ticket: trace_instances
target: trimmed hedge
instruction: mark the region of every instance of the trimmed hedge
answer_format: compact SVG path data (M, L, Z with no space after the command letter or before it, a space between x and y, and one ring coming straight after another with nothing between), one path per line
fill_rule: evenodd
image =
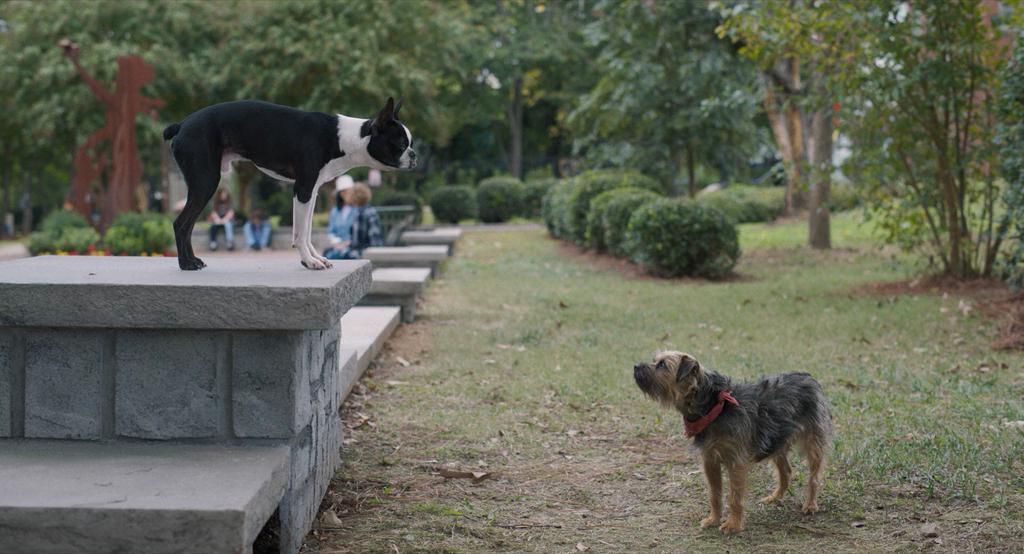
M521 213L523 209L524 188L522 182L515 178L504 176L498 176L485 179L478 184L477 191L477 198L478 218L485 223L499 223L504 222Z
M633 213L641 206L661 200L662 196L648 190L628 188L609 201L604 210L602 224L604 236L603 242L608 251L612 254L619 257L629 257L632 250L628 242L628 225Z
M562 181L551 187L545 195L542 204L542 215L546 226L551 236L558 238L567 238L568 229L569 205L570 199L574 194L578 184L574 178Z
M618 198L633 195L637 193L650 193L650 191L634 187L628 187L609 190L598 195L590 202L590 209L587 217L586 234L586 246L600 252L608 250L605 238L605 218L609 205Z
M430 206L435 218L440 222L457 224L462 220L476 217L477 208L476 197L472 188L467 186L446 186L435 190L430 199Z
M633 187L661 192L661 186L657 181L638 172L619 170L592 170L580 174L573 179L576 184L571 195L568 200L569 206L569 211L567 215L567 224L566 237L580 245L586 245L587 216L590 210L590 203L593 198L606 191L619 188Z
M641 206L633 212L628 227L629 241L632 251L631 256L653 273L665 276L676 276L687 275L711 278L720 278L730 274L738 259L740 252L735 224L719 209L686 199L664 199Z
M785 205L785 190L781 187L757 187L745 185L735 185L719 190L700 194L697 198L699 203L719 209L735 223L769 222L773 221L783 213Z
M103 239L104 246L114 254L138 255L142 254L163 253L169 251L174 243L174 235L171 222L165 215L154 213L132 213L126 212L117 215L111 226L106 232Z
M838 212L850 210L859 206L861 202L860 196L856 188L851 184L847 184L833 183L830 189L829 198L827 204L832 212Z
M523 188L523 209L521 215L528 218L534 218L542 215L544 197L551 188L557 185L560 181L555 178L545 178L526 181Z

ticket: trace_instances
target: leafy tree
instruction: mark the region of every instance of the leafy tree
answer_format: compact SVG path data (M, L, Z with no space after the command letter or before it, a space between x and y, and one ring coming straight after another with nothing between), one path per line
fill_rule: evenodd
M697 193L697 164L723 168L745 164L756 143L757 132L753 123L756 103L752 93L754 73L745 61L735 56L728 42L716 37L717 16L702 3L665 1L633 2L601 0L594 9L600 14L584 28L587 44L594 50L600 77L594 88L583 97L568 121L578 133L579 146L588 149L588 155L610 165L633 165L659 175L665 184L674 184L676 175L686 174L689 194Z
M998 100L998 113L1000 120L997 130L998 147L1002 161L1002 171L1007 184L1003 194L1004 211L995 239L1000 240L1009 239L1010 245L1005 261L1004 278L1017 290L1024 288L1024 36L1018 34L1013 60L1003 68Z

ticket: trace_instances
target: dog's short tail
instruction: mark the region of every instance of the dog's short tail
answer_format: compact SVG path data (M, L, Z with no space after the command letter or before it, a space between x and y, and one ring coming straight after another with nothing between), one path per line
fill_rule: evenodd
M164 129L163 134L163 138L166 140L170 140L177 135L179 131L181 126L177 123L173 123Z

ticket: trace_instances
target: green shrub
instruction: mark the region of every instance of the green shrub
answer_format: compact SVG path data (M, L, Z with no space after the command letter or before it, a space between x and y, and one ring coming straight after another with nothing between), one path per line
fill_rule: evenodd
M477 212L476 199L473 189L467 186L446 186L438 189L431 195L430 205L435 218L439 221L447 223L458 223L462 220L475 218Z
M646 190L634 191L631 187L626 193L618 195L610 201L604 210L602 225L604 234L603 242L608 251L615 256L628 257L630 253L630 248L627 239L628 224L633 213L638 207L663 199L659 194Z
M545 178L527 181L524 185L523 190L523 209L521 215L530 218L535 218L542 215L543 200L548 191L560 182L557 178Z
M542 204L542 216L551 236L558 238L567 238L570 206L570 199L574 194L578 184L574 178L562 181L551 187L545 195Z
M377 192L374 196L373 203L379 206L413 206L415 218L414 224L422 223L423 202L419 195L412 191L408 191L385 189Z
M580 174L573 179L577 184L569 200L568 226L566 237L580 245L586 245L587 216L590 210L590 201L604 191L620 188L632 187L645 189L653 191L661 191L661 186L657 181L638 172L619 170L592 170Z
M86 228L90 226L86 218L77 212L61 209L50 212L42 221L40 225L40 231L48 233L53 237L59 237L64 230L70 228Z
M860 197L856 187L850 184L833 183L830 189L829 198L827 204L832 212L838 212L847 211L855 208L860 205Z
M95 247L100 241L100 235L96 230L90 227L71 227L65 229L57 238L54 245L57 250L68 252L86 253L91 247Z
M735 224L721 210L687 199L665 199L638 207L630 218L628 230L632 257L652 272L664 276L690 275L711 278L719 278L729 274L737 262L740 252Z
M125 212L117 215L104 236L103 240L105 247L115 254L141 255L140 254L162 253L169 250L174 243L174 235L170 220L162 214L152 213L135 213Z
M486 223L499 223L504 222L521 213L523 209L523 202L524 190L522 182L512 177L501 176L487 178L479 183L477 189L477 200L478 216L480 220Z
M45 253L52 253L56 251L56 239L51 233L39 231L33 233L29 236L27 245L29 252L33 255L37 255Z
M633 187L608 190L598 195L590 202L590 210L587 217L586 234L586 246L598 251L606 251L608 246L605 239L605 218L608 208L612 202L618 198L637 194L650 193L650 191ZM628 217L625 222L628 223Z
M783 213L785 205L785 190L780 187L758 187L743 185L734 185L720 190L700 194L697 199L702 204L716 208L721 211L735 223L769 222L773 221Z

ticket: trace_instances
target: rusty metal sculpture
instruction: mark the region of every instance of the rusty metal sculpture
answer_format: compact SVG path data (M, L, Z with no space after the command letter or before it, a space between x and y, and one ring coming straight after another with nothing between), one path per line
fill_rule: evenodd
M163 100L142 96L141 88L155 78L154 68L137 55L118 57L118 68L114 91L108 89L79 64L79 45L65 38L59 44L78 72L98 99L107 106L106 125L91 135L77 151L74 157L75 174L67 201L78 211L89 218L98 204L100 209L100 228L106 228L117 213L136 210L135 194L142 178L142 165L136 142L136 117L141 113L146 113L157 119L156 109L164 105ZM101 180L108 163L107 182L104 186Z

